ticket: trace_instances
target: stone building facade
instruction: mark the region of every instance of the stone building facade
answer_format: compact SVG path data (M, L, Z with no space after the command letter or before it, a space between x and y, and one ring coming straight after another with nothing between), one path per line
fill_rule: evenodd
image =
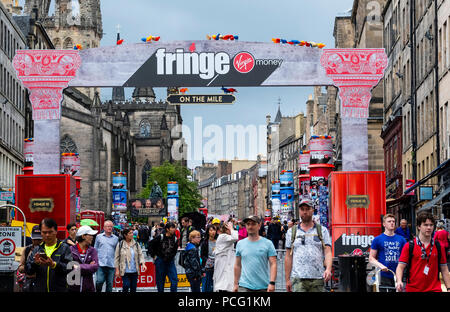
M53 42L56 49L72 49L76 44L81 44L84 49L99 47L103 34L102 18L100 4L100 0L60 0L54 1L54 14L49 17L51 0L25 0L24 14L30 15L34 7L38 7L38 12L39 18ZM99 92L99 88L78 88L90 98L94 99L95 92Z
M267 206L266 199L267 201L267 161L259 155L255 164L246 169L241 170L221 176L217 175L219 169L208 178L199 182L198 189L207 205L208 211L208 215L213 215L217 216L224 215L229 215L242 220L247 216L252 215L257 215L264 217ZM231 160L227 163L231 164Z
M212 163L206 163L203 161L201 166L198 166L194 168L193 173L193 179L198 182L203 181L208 179L215 174L217 170L217 166Z
M450 112L449 108L450 92L449 85L450 87L450 77L449 73L450 69L450 1L438 1L438 50L439 86L439 122L440 130L439 128L440 164L450 158Z
M313 111L314 107L314 101L311 96L307 104L307 114L301 113L295 116L282 116L280 104L275 118L273 122L270 115L266 115L267 133L267 158L266 201L267 209L269 214L272 208L271 201L271 182L279 180L280 174L282 170L292 170L294 175L294 186L295 190L294 195L295 199L295 204L297 204L299 186L298 185L298 178L299 172L298 163L300 151L304 149L308 141L307 136L311 134L314 115Z
M0 188L7 190L15 188L15 175L22 174L22 170L24 162L23 149L23 144L25 136L26 123L27 101L26 90L22 85L21 81L16 78L15 70L13 66L13 59L17 49L26 49L27 43L26 37L22 32L19 26L11 14L17 9L12 1L1 0L0 3Z
M135 169L135 159L136 145L134 137L129 132L129 127L119 113L112 116L103 116L99 94L97 93L93 101L83 93L75 89L65 89L64 94L60 132L61 136L61 153L68 152L79 153L81 162L80 175L82 179L81 184L81 209L102 210L110 214L112 205L112 172L118 171L127 172L129 195L133 196L137 190L134 182L136 178Z
M149 172L151 168L162 165L165 161L173 162L177 160L177 156L183 156L182 163L186 167L186 157L185 153L187 150L183 145L181 132L171 131L177 127L182 125L182 119L179 106L170 105L167 101L156 100L153 88L149 87L145 88L135 88L132 101L125 101L124 97L118 97L113 95L113 100L107 102L102 104L103 116L110 116L120 114L125 123L129 128L129 135L134 138L136 146L135 153L135 166L136 178L133 182L136 186L135 190L138 194L146 185ZM120 93L116 88L112 93L116 95Z
M443 176L435 173L437 168L449 159L449 122L448 103L450 96L448 88L449 83L447 74L450 66L449 43L450 4L446 1L438 0L416 1L410 2L389 0L383 13L384 23L384 45L387 51L391 54L389 64L385 76L385 129L389 131L389 124L400 116L402 120L402 169L403 183L407 179L412 179L422 186L432 186L434 198L444 196L450 191L443 183ZM420 188L416 188L416 196L408 196L409 214L412 218L423 207L431 206L417 195ZM449 216L448 209L442 209L448 197L440 198L432 210L438 217ZM407 186L403 184L403 192ZM400 199L407 197L404 194Z
M132 100L125 100L123 89L117 87L113 91L113 100L105 103L100 102L98 88L65 88L63 95L60 135L61 139L60 152L79 152L81 161L81 210L87 209L102 210L109 214L112 207L112 172L119 171L127 172L128 182L129 198L135 197L145 184L148 172L152 167L161 165L165 160L172 161L176 158L182 158L182 163L186 165L186 150L181 141L182 133L173 128L182 123L180 108L161 101L156 101L152 88L136 88ZM22 43L19 48L25 48L25 44L32 49L72 49L75 44L82 44L84 49L98 47L103 34L99 0L75 1L60 0L54 1L55 6L54 15L48 17L51 1L26 0L22 16L15 16L18 22L17 30L22 29L24 35L19 34ZM19 160L16 169L10 162L5 167L5 172L11 172L10 183L15 174L20 174L24 159ZM15 147L19 152L23 145L24 132L32 136L32 130L17 129L21 135ZM9 53L13 56L17 44L11 41ZM10 9L20 14L22 9L9 5ZM7 88L11 88L11 95L16 92L20 95L19 89L13 89L8 84ZM26 116L27 112L24 105L21 115ZM6 27L6 23L2 23L1 34ZM169 88L167 92L176 92L175 88ZM31 109L29 118L32 128ZM8 146L8 150L13 153L14 149ZM6 113L6 109L2 108L2 115ZM12 121L11 128L16 125Z
M384 82L384 124L382 128L382 137L384 142L386 181L387 210L400 218L411 219L411 212L408 208L409 198L403 195L407 179L411 179L411 159L403 156L410 153L412 140L411 133L411 69L410 26L409 6L403 1L388 1L383 12L384 30L384 45L388 58L388 65L385 71Z

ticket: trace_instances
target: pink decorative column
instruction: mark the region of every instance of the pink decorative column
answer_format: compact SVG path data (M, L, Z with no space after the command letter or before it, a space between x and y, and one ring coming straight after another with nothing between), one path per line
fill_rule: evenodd
M387 63L387 57L384 49L325 49L321 59L321 64L325 69L327 74L333 81L335 86L339 88L339 96L341 103L341 122L342 151L343 171L368 171L368 144L367 121L369 114L369 106L371 98L371 91L378 83L383 76Z
M74 78L77 70L81 64L81 59L77 51L73 50L18 50L14 58L13 64L18 78L29 91L31 104L33 109L34 131L34 174L59 174L60 162L60 134L61 102L63 89L67 87L70 80Z

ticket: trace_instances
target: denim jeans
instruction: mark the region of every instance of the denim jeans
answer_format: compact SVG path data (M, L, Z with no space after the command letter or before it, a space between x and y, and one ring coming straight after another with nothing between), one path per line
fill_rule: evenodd
M279 248L279 240L281 239L277 238L272 238L271 240L276 250L277 249Z
M206 270L206 274L204 278L203 276L202 283L202 292L213 292L213 280L214 270Z
M114 279L115 272L115 268L107 267L99 267L97 272L96 273L96 290L97 292L101 292L103 287L103 285L106 281L106 292L112 292L113 283Z
M202 279L201 277L196 279L192 279L188 277L188 280L190 284L191 290L191 292L200 292L200 288Z
M155 261L155 269L156 281L158 292L164 292L164 282L167 275L171 283L170 292L177 292L178 277L174 260L169 261L171 262L166 262L161 259L158 256Z
M138 274L136 273L125 273L123 277L122 275L123 287L123 292L136 292L137 286Z

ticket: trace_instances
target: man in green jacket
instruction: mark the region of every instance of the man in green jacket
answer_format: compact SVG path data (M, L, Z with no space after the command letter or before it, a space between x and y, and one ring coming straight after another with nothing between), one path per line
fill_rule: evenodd
M57 224L53 219L47 218L41 221L40 228L43 241L40 245L34 248L31 255L28 259L26 266L26 273L30 275L36 274L35 292L67 292L67 281L68 265L73 259L69 246L61 241L57 239Z

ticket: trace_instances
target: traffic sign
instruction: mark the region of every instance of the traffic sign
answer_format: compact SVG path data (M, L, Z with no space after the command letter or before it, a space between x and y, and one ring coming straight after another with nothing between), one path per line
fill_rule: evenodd
M167 97L167 102L172 105L191 104L233 104L236 99L234 95L230 94L203 95L188 95L176 94L172 94Z
M15 252L18 247L22 247L22 227L0 227L0 271L9 271L14 270L13 266L15 258Z

